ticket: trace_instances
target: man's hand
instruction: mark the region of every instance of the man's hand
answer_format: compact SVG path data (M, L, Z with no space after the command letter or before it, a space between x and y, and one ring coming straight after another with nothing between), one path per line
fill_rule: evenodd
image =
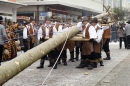
M89 42L93 43L94 39L90 39Z

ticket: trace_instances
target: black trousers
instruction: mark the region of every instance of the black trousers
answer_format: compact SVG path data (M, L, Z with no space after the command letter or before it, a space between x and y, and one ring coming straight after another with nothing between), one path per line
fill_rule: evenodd
M105 52L109 52L110 50L109 49L109 45L110 39L106 39L105 44L104 42L103 48Z
M126 48L127 47L126 42L126 37L120 37L120 46L118 47L122 48L122 41L124 41L124 47Z
M30 38L30 48L31 50L34 46L34 43L32 43L32 38Z
M76 44L76 48L75 46L76 52L76 54L79 54L82 50L82 42L75 42Z
M3 47L4 49L3 45L0 45L0 65L1 63L2 59Z
M23 39L24 48L24 52L26 52L28 49L28 43L27 39Z
M127 40L127 47L130 48L130 35L125 38L127 38L126 42Z

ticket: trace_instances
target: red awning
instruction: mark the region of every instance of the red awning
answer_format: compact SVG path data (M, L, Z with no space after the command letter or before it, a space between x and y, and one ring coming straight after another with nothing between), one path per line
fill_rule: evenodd
M67 14L69 13L66 11L57 9L49 8L50 11L58 13Z
M24 20L30 20L30 17L24 16L17 16L17 20L23 19Z

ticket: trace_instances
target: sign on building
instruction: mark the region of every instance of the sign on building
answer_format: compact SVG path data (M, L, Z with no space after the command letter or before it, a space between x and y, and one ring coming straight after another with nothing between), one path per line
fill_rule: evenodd
M45 16L39 16L39 20L45 20Z
M47 15L47 12L39 12L39 20L45 20L45 16Z

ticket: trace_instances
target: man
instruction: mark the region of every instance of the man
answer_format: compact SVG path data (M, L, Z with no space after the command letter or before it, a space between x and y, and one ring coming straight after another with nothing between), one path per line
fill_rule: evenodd
M1 67L2 55L4 46L2 45L4 45L4 41L7 40L8 40L7 35L5 31L5 28L3 24L3 18L4 17L0 16L0 65Z
M101 55L101 48L100 41L101 43L103 33L102 30L103 27L100 26L98 22L97 25L96 24L95 29L97 33L97 40L96 38L93 44L95 56L94 66L97 67L97 62L101 63L100 64L100 66L104 66L103 61Z
M108 28L104 29L103 38L103 49L105 52L107 56L107 57L103 59L105 60L110 60L111 59L110 54L109 44L110 40L110 25ZM106 24L108 27L109 23L108 25L108 19L109 18L105 17L104 16L102 24Z
M53 27L52 33L53 33L52 37L54 37L61 33L62 33L63 29L63 26L61 25L62 19L59 17L57 17L55 24ZM54 65L59 55L63 45L62 44L60 45L54 49L52 54L54 54L52 60L52 64ZM57 62L56 65L55 64L54 69L57 69ZM64 65L66 64L67 65L65 62Z
M88 23L89 21L87 17L84 17L83 20L83 28L84 26L83 33L83 38L89 39L91 40L83 42L82 46L82 50L81 61L80 65L75 68L83 68L87 66L89 70L93 69L93 64L95 63L93 63L95 59L94 57L93 44L94 39L98 38L97 37L97 34L95 28L96 23L97 25L97 18L95 18L91 21L91 25Z
M76 57L75 58L77 62L79 59L79 53L81 52L81 48L82 42L75 42L76 48L75 46L76 52ZM82 22L82 18L83 17L79 16L77 18L77 23L78 23Z
M42 38L41 36L37 36L39 37L39 41L45 42L47 38L52 38L52 30L51 21L49 20L51 20L49 16L46 16L45 19L46 22L45 25L40 27L41 31L40 29L41 32L38 33L42 33ZM40 61L40 66L37 67L37 69L44 68L44 63L46 56L43 56ZM50 63L48 67L52 67L52 63L51 58L52 60L52 54L51 56L49 52L49 61Z
M29 34L30 38L29 36L30 40L30 48L31 50L34 46L35 41L36 43L35 34L35 27L34 26L36 22L34 21L36 20L32 20L31 24L30 22L30 27L28 28Z
M89 21L87 17L83 17L83 22L82 20L84 30L83 28L83 38L85 38L86 30L89 26L90 26ZM78 68L84 68L86 65L87 54L85 54L81 53L81 61L79 65L80 66L75 67ZM80 21L81 17L79 15L78 20L79 18L79 24L81 20ZM85 42L87 43L86 46L87 48L87 44L89 47L89 43L88 45L89 42ZM84 41L83 43L85 43Z
M126 39L127 43L127 49L130 49L130 19L127 23L129 24L126 24L125 29L126 36L127 40Z
M28 29L30 26L29 27L29 22L25 22L24 24L23 33L23 40L24 48L24 52L26 52L29 48L28 43L29 39L28 41L28 36L29 34Z
M70 57L69 61L75 62L74 61L74 52L75 42L73 41L67 41L66 46L65 44L65 49L67 49L68 48L70 52ZM69 30L73 25L71 23L71 18L72 17L68 16L66 18L66 25Z
M87 42L83 42L82 48L82 52L83 58L86 58L86 56L88 60L86 64L87 64L88 68L88 70L90 70L94 68L94 63L95 59L94 55L96 54L94 54L93 45L94 40L97 38L97 34L95 28L96 25L98 21L97 18L93 18L90 22L91 25L87 25L87 26L84 30L83 34L84 38L89 39L91 39Z

